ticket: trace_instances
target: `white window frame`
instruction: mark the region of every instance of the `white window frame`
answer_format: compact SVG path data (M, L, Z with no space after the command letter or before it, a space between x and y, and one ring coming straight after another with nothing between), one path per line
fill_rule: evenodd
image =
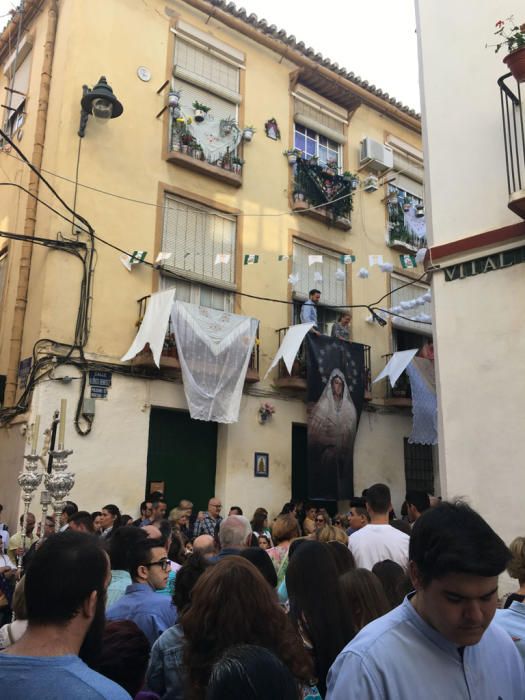
M329 159L325 160L321 159L319 154L320 150L320 139L325 139L327 142L327 150L329 146L332 152L336 154L337 166L338 170L341 170L342 166L342 146L321 133L310 128L294 122L294 148L302 151L304 159L308 160L313 156L317 157L320 165L326 165ZM306 139L309 138L315 142L316 149L315 154L307 154L305 149L298 147L296 137L299 134L304 137L306 146ZM298 127L305 130L304 135L298 131Z

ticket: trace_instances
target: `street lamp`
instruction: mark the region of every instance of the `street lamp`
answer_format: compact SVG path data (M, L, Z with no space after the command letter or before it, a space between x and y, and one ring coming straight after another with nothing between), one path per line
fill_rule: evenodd
M109 120L120 116L123 112L123 106L113 93L112 88L108 84L105 76L101 76L98 82L91 91L86 84L83 87L83 95L81 101L81 115L78 133L79 137L84 137L88 119L91 114L101 123L105 123Z

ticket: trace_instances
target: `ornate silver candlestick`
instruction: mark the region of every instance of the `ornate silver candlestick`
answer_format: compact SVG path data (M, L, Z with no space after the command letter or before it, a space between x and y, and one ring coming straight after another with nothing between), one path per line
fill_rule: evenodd
M43 474L38 472L39 456L34 453L25 456L25 470L20 473L17 478L19 484L23 492L22 499L24 503L24 509L21 527L22 547L25 554L26 548L26 522L30 504L33 498L33 495L39 486L42 480ZM23 554L17 556L18 567L21 568L22 564Z
M65 498L69 493L73 487L75 482L75 475L67 470L67 457L74 451L65 449L59 445L59 449L50 451L53 458L53 470L51 474L46 474L44 483L47 491L51 494L55 516L55 531L58 532L60 525L60 516L65 506Z

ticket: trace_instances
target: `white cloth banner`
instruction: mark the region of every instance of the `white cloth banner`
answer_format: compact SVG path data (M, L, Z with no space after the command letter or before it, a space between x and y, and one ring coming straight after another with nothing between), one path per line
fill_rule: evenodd
M437 404L434 361L423 358L414 358L407 368L407 373L410 379L412 399L413 425L411 434L408 441L412 443L431 445L437 444L438 440L437 427Z
M256 319L215 310L176 300L172 310L171 319L181 367L184 389L191 417L200 420L227 423L237 422L245 377L255 340L258 324Z
M316 324L312 323L304 323L292 326L288 329L284 338L275 356L264 377L265 380L269 373L277 364L282 357L289 374L291 375L293 363L306 334Z
M144 349L145 345L149 344L156 366L159 367L159 363L162 350L164 343L175 292L175 287L169 290L151 295L147 307L145 314L137 334L132 344L126 353L121 359L121 361L126 361L133 358Z
M224 134L221 129L221 120L214 117L213 110L205 117L204 121L200 122L195 121L193 107L185 105L183 109L184 116L189 117L193 117L191 123L186 125L187 129L195 139L201 147L206 158L215 160L224 156L228 149L233 156L237 147L240 143L242 139L242 131L236 126L232 126L230 134Z
M388 376L392 387L394 386L402 372L404 371L417 353L419 349L412 349L410 350L402 351L394 353L385 367L373 381L375 383Z
M404 214L404 219L405 227L419 239L425 238L426 234L426 224L425 217L417 217L416 214L415 207L411 207L409 211Z

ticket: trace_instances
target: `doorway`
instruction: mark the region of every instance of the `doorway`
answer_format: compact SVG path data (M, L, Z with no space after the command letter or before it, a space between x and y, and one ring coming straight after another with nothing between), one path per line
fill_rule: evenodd
M207 509L208 500L214 495L215 485L217 442L217 423L192 420L188 412L161 408L151 408L148 445L146 495L149 494L151 482L159 482L164 484L164 493L170 509L176 506L181 499L189 499L195 504L194 512Z

